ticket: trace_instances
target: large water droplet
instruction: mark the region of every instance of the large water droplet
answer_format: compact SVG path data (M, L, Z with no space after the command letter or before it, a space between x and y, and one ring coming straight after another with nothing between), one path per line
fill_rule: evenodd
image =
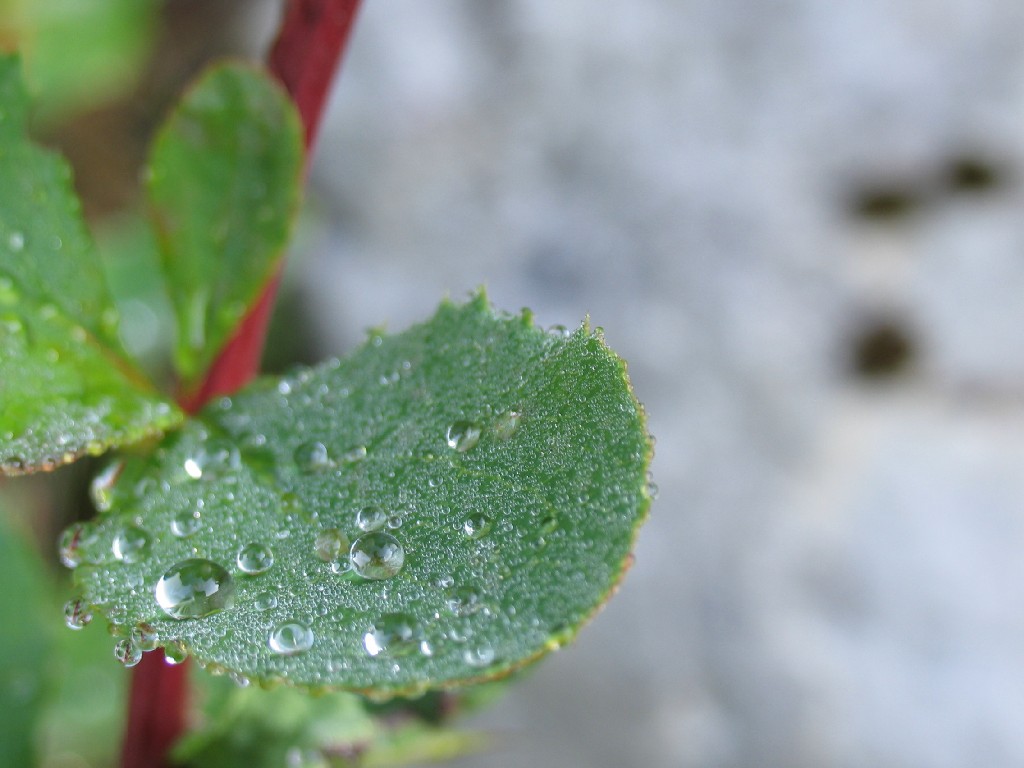
M189 477L196 479L204 478L209 479L217 478L236 470L240 467L240 452L234 444L226 440L218 439L211 439L198 447L184 462L184 468Z
M7 242L10 252L17 253L23 250L25 243L25 235L19 231L13 231L8 235Z
M233 604L234 584L227 570L210 560L194 558L182 561L171 567L160 579L155 590L156 600L167 615L178 620L201 618L229 607Z
M155 628L146 623L139 623L132 629L129 637L132 643L142 651L146 652L154 650L157 646L159 641L159 635Z
M466 452L472 449L478 442L480 438L481 432L480 428L471 422L459 420L449 426L446 435L446 440L449 447L459 452Z
M497 439L502 441L510 439L514 434L517 431L521 417L521 413L513 410L509 410L500 415L497 419L494 425L494 432Z
M350 560L356 573L364 578L371 579L386 579L395 576L401 569L404 562L404 549L394 536L380 531L376 531L362 535L354 541L350 550Z
M483 513L475 513L467 518L463 524L463 533L468 537L472 539L479 539L486 535L491 529L491 523L489 518Z
M375 657L383 654L390 657L402 656L421 651L421 645L425 645L423 629L416 620L404 613L392 613L383 615L363 636L363 645L368 654Z
M377 506L372 505L364 507L357 512L355 521L357 526L364 532L369 532L377 530L385 526L388 520L388 515L384 510Z
M304 473L311 474L322 472L331 469L334 465L327 448L322 442L310 441L300 445L294 452L294 460L299 470Z
M126 526L114 538L112 544L112 552L116 558L127 563L133 563L138 562L148 557L151 546L151 538L148 532L137 526Z
M368 452L365 445L358 445L350 448L343 452L341 458L343 462L350 464L360 462L366 457Z
M277 626L271 633L268 640L269 647L276 654L288 656L299 654L309 650L313 646L315 638L312 630L303 623L292 621Z
M114 656L116 660L126 667L132 667L136 665L141 661L143 651L138 647L129 639L125 638L116 643L114 650Z
M93 615L89 605L79 598L68 602L65 606L64 611L65 623L67 627L74 630L81 630L91 622Z
M199 510L183 510L175 515L172 519L170 527L173 534L178 537L183 538L190 536L198 532L202 525L201 516Z
M92 479L89 489L90 497L95 509L99 512L106 512L111 509L113 498L113 491L117 478L124 467L124 461L112 461Z
M469 585L464 585L453 590L450 594L446 602L449 609L455 614L462 617L473 615L479 611L483 606L481 599L481 592L476 588Z
M180 640L174 640L164 646L164 654L165 662L169 665L177 665L183 663L188 657L188 652L184 643Z
M236 561L239 569L249 575L256 575L264 573L271 568L274 562L274 555L270 548L258 542L252 542L241 548L237 554Z
M351 543L348 537L337 528L327 528L318 532L315 542L315 549L317 557L324 562L334 562L345 552L349 549Z
M266 572L273 563L273 551L265 545L258 542L251 542L240 550L236 560L241 571L250 575L255 575Z

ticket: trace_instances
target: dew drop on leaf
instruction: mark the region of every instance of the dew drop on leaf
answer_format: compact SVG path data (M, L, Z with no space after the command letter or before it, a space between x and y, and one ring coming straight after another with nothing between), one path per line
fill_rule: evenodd
M315 540L315 549L317 557L324 562L334 562L345 552L349 549L351 543L346 535L337 528L329 528L319 531Z
M154 627L146 623L140 623L131 630L129 638L131 642L143 652L152 651L158 646L159 636Z
M363 636L363 645L366 652L371 656L385 655L391 657L402 656L421 651L420 645L424 643L423 628L409 615L402 613L384 614Z
M274 562L274 556L272 550L267 546L257 542L251 542L240 549L237 555L236 560L239 569L244 573L250 575L262 574L270 569Z
M521 413L510 409L499 416L494 425L494 434L497 439L503 441L510 439L517 431L521 417Z
M136 665L141 661L143 651L133 643L128 637L117 642L114 648L114 656L116 660L126 667L132 667Z
M341 456L343 462L350 464L360 462L366 457L368 452L365 445L359 445L347 449Z
M76 523L63 530L58 543L60 560L64 566L73 569L85 561L85 554L88 547L95 543L95 533L91 526L85 523Z
M183 642L179 640L174 640L164 646L164 654L165 662L169 665L177 665L183 663L188 657L188 652Z
M357 512L355 521L360 530L367 532L371 532L384 527L388 520L388 516L386 512L378 506L371 505L362 508Z
M93 617L90 607L82 599L75 599L70 601L65 605L64 610L65 623L67 627L74 630L78 630L82 629L90 623Z
M307 651L313 646L315 638L312 630L304 624L296 621L291 621L277 626L271 633L268 640L268 644L271 650L278 655L291 656Z
M276 595L271 592L265 592L255 597L254 606L258 611L266 611L277 607L278 601Z
M147 531L137 526L125 526L115 537L112 543L112 552L117 559L129 563L136 563L146 558L149 554L151 546L151 536Z
M25 239L24 234L18 231L13 231L8 235L7 242L9 249L12 253L18 253L23 250L25 243Z
M170 527L172 534L180 538L184 538L192 535L199 531L202 525L201 516L198 510L184 510L175 515L172 519Z
M492 647L486 646L479 646L474 648L468 648L464 651L463 656L464 661L469 665L473 667L484 667L492 664L495 660L495 653Z
M471 539L479 539L486 535L491 529L491 523L488 517L482 513L476 513L467 518L464 522L462 528L464 534Z
M171 567L158 581L155 591L156 601L167 615L178 620L201 618L230 607L233 603L234 584L227 570L216 563L206 559L192 558L180 562Z
M330 457L327 447L322 443L315 441L311 441L302 444L294 451L294 459L297 466L300 471L307 474L312 474L325 471L333 467L333 462Z
M386 579L395 576L402 568L404 561L404 548L394 536L380 531L376 531L362 535L354 541L350 550L350 559L353 569L358 575L368 579Z
M122 461L113 461L94 477L90 484L89 491L91 501L98 512L106 512L111 509L113 498L113 491L116 480L125 465Z
M455 589L450 593L446 603L450 611L456 615L462 617L473 615L483 607L479 590L472 586L468 585L464 585Z
M471 422L465 421L456 421L448 427L446 435L446 442L449 447L461 453L467 452L477 445L481 435L481 429Z

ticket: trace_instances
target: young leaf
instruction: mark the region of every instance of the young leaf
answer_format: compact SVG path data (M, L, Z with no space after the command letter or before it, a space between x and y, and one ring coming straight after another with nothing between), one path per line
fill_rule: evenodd
M87 597L127 632L139 622L154 627L162 643L189 650L200 662L260 681L345 689L384 697L503 676L569 639L609 596L627 564L635 533L647 510L646 473L651 451L641 409L630 388L623 364L587 326L569 335L538 330L527 312L519 318L494 313L482 295L467 305L443 304L431 320L392 337L374 336L351 356L277 381L261 380L235 397L217 402L148 460L132 460L124 467L114 492L114 511L80 533L75 579Z
M196 384L277 268L299 204L303 150L301 123L287 95L267 74L238 64L223 64L209 69L182 99L159 132L151 152L147 188L178 326L175 361L186 391Z
M0 469L7 474L51 468L85 453L98 453L112 446L136 441L175 426L182 418L177 408L160 397L128 361L117 336L117 316L104 280L103 269L83 223L79 203L72 190L70 169L62 159L32 143L26 136L27 103L16 56L0 56Z

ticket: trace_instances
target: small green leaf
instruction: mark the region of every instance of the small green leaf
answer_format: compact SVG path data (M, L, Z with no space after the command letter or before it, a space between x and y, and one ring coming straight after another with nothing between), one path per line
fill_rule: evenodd
M31 756L35 753L35 730L40 713L40 708L50 677L49 655L53 644L52 619L53 602L47 577L41 560L28 543L12 529L5 515L0 512L0 594L0 681L0 766L15 768L36 764Z
M104 280L104 271L83 223L80 206L72 190L70 168L63 160L33 144L26 136L27 103L16 57L2 56L0 60L0 467L6 474L45 469L70 461L84 453L98 453L110 447L142 439L172 427L183 418L175 406L160 397L128 361L117 336L117 315Z
M178 325L175 362L187 388L196 384L278 267L299 203L303 152L301 122L287 95L266 73L236 64L225 64L209 69L183 98L159 132L151 153L147 187Z
M113 511L80 533L75 578L87 597L126 631L139 622L153 625L163 642L184 645L200 662L255 680L351 690L379 696L406 694L502 676L568 640L608 597L627 564L635 533L647 510L646 473L651 451L641 408L632 394L622 363L586 325L572 334L551 334L534 327L529 316L496 315L482 296L462 307L445 302L431 320L392 337L374 336L350 357L279 380L262 380L233 398L218 401L149 459L128 461L114 490Z

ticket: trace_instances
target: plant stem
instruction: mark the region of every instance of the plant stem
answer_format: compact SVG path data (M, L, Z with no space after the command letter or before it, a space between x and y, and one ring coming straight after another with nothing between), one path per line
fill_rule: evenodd
M288 0L279 34L269 54L269 67L291 96L303 121L307 171L324 106L338 65L346 45L361 0ZM166 768L170 765L169 750L185 730L188 664L172 666L165 663L162 649L145 655L132 674L128 720L122 750L121 768ZM187 412L194 413L215 396L233 393L257 375L270 317L280 277L280 267L212 365L198 389L181 397L179 402Z

